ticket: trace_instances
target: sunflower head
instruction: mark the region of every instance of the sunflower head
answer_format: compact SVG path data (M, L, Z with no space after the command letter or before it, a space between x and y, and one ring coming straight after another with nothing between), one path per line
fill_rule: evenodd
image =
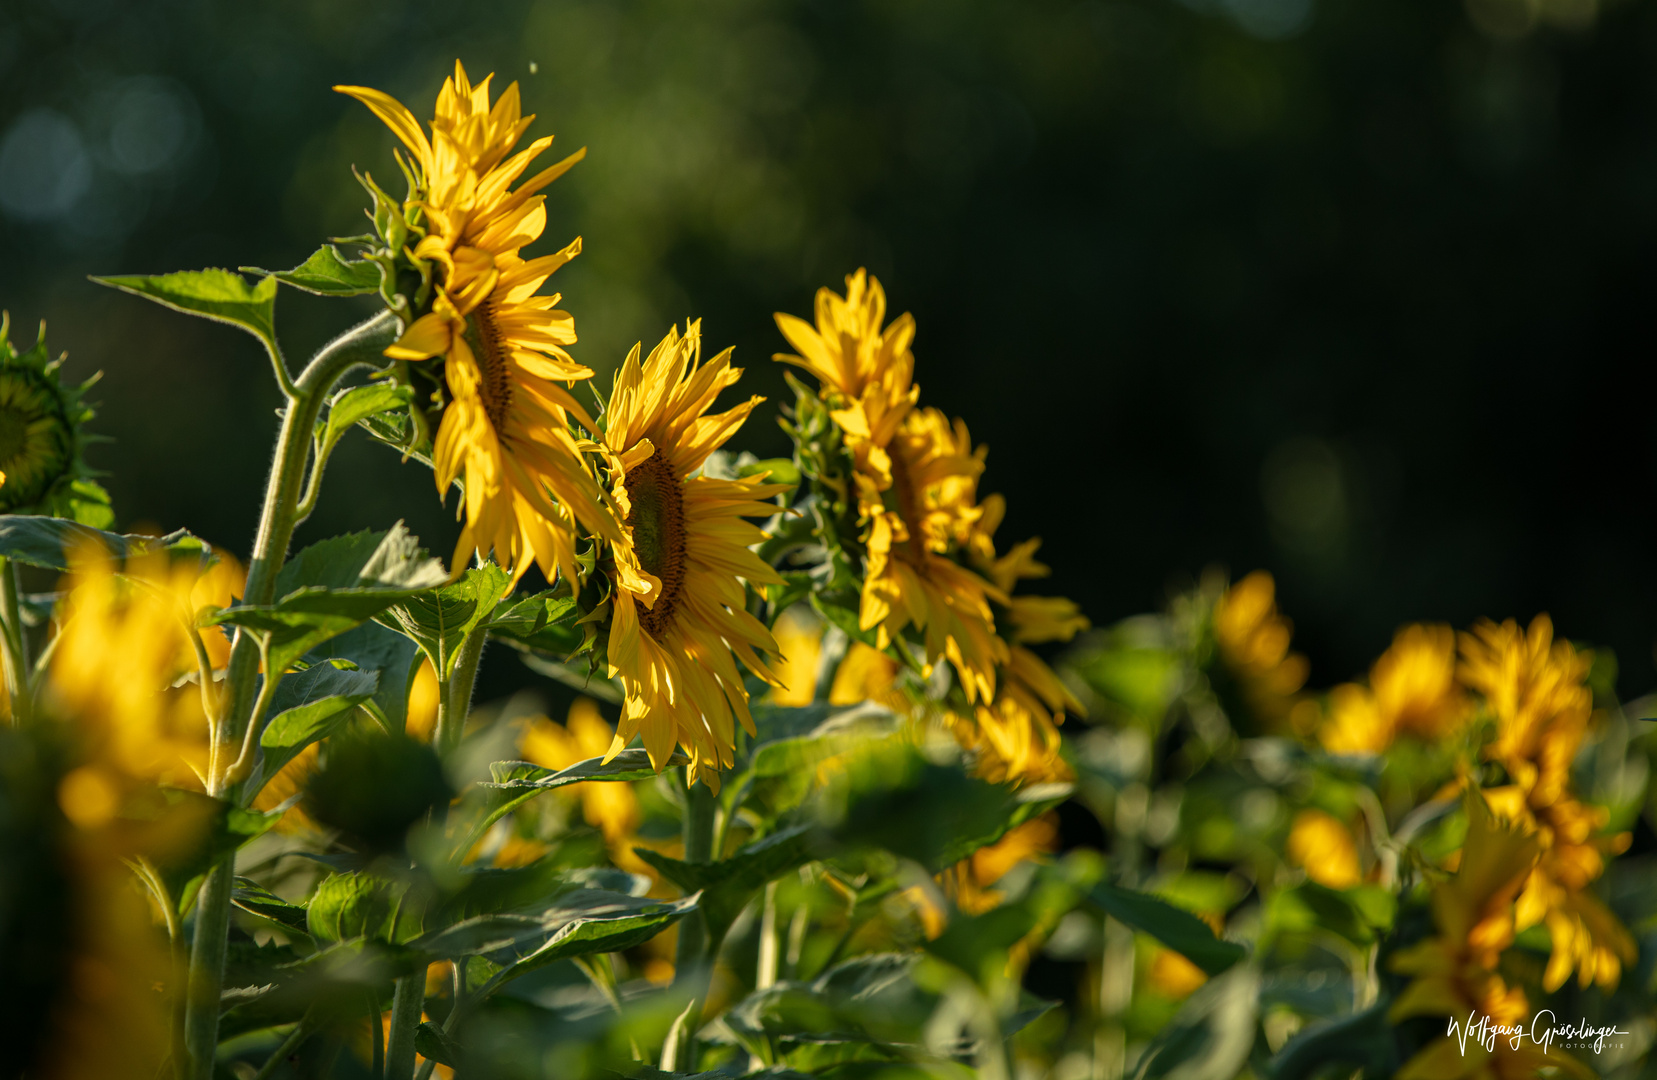
M604 418L603 453L609 467L610 494L624 522L623 533L609 543L603 565L608 591L594 625L600 625L610 675L621 680L627 696L611 754L640 734L655 768L664 768L676 744L687 752L695 776L716 787L720 769L732 765L736 722L753 734L746 685L737 661L765 683L780 685L772 666L780 650L770 631L749 612L746 585L781 584L782 578L750 549L766 535L746 518L771 516L778 508L765 500L788 490L786 485L766 483L766 474L732 478L709 475L702 467L763 399L754 397L724 412L708 414L717 396L742 374L730 364L730 349L702 363L700 323L691 321L683 335L674 329L646 356L636 346L618 372Z
M22 353L11 343L9 317L0 316L0 477L0 511L9 514L40 514L69 518L100 528L113 523L108 496L92 477L82 455L88 438L82 428L94 413L83 399L84 393L96 380L97 376L80 385L65 384L59 373L64 357L51 358L46 345L44 322L34 345Z

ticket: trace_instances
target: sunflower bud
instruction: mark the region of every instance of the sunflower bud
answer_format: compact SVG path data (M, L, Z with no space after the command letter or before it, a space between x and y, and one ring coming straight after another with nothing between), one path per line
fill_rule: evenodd
M0 512L11 514L38 514L70 518L95 527L108 527L113 521L107 493L94 481L82 455L87 438L81 429L94 413L83 401L84 392L98 379L96 375L81 385L64 384L58 373L64 357L49 359L43 322L35 345L20 354L9 339L9 316L0 316L0 476Z

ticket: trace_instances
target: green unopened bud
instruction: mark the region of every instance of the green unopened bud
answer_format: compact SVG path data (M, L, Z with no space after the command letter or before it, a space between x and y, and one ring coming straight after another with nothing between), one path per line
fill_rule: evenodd
M0 513L31 513L70 518L101 528L113 524L108 496L94 480L82 457L86 439L81 426L94 415L81 398L98 376L78 386L63 384L58 372L64 357L49 358L43 322L35 346L19 354L9 339L9 316L0 315L0 475Z

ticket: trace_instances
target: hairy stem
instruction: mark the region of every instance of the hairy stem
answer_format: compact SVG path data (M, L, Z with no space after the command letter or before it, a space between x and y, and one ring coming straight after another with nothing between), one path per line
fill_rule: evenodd
M184 1033L192 1080L211 1080L217 1045L217 1034L230 913L230 899L234 884L234 857L228 856L207 872L198 895L187 985Z
M463 639L455 665L447 686L442 689L439 712L433 742L440 754L446 756L458 745L464 730L480 661L487 636L486 620L478 625Z
M10 560L0 557L0 617L4 624L3 651L5 681L11 697L10 710L13 723L26 722L32 712L30 666L27 641L21 619L19 577L17 565Z
M397 980L395 987L386 1054L384 1080L411 1080L415 1070L415 1034L423 1015L426 973L422 970Z
M714 942L702 913L697 910L679 921L674 980L675 985L689 987L693 997L675 1056L676 1068L681 1071L695 1071L695 1031L699 1028L700 1008L711 978ZM684 861L709 863L714 857L713 845L715 821L716 798L705 783L694 783L690 765L684 768L685 784L685 815L683 823Z
M322 403L335 383L356 365L376 362L399 329L398 319L387 311L367 320L333 340L317 353L295 384L282 387L288 396L249 568L243 602L252 605L269 605L275 598L276 583L297 523L296 512L315 425ZM208 872L199 896L189 968L185 1028L190 1080L212 1080L233 880L234 852ZM230 785L227 773L220 771L248 737L256 745L259 733L246 730L252 721L254 689L261 649L254 635L238 629L228 668L213 756L215 767L207 779L208 794L222 797ZM265 673L272 684L282 676L280 672Z

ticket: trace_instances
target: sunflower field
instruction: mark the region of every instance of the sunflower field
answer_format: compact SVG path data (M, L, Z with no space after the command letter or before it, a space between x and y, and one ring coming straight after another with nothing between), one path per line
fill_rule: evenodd
M994 474L965 422L926 403L920 383L950 377L946 361L919 353L898 285L857 270L774 322L792 397L767 404L697 320L650 328L602 386L550 281L583 250L576 223L549 221L545 189L579 162L520 108L519 87L472 80L458 62L432 107L413 110L378 89L340 86L396 136L395 158L360 165L368 231L327 240L300 266L97 277L101 285L251 334L283 396L255 542L245 557L185 532L124 534L84 450L98 436L88 385L66 383L47 341L0 327L0 1031L7 1078L709 1078L1173 1080L1657 1077L1656 701L1618 701L1614 659L1534 619L1404 626L1361 681L1314 689L1269 575L1210 573L1158 612L1099 628L1070 600L1041 593L1040 540L998 535L1018 478ZM374 441L432 482L462 524L456 549L431 554L400 520L293 549L295 531L325 498L351 498L328 460L346 439ZM287 289L376 305L300 366L285 355L275 311ZM577 694L566 715L473 698L486 648ZM788 458L742 451L744 425L775 421L793 444Z

